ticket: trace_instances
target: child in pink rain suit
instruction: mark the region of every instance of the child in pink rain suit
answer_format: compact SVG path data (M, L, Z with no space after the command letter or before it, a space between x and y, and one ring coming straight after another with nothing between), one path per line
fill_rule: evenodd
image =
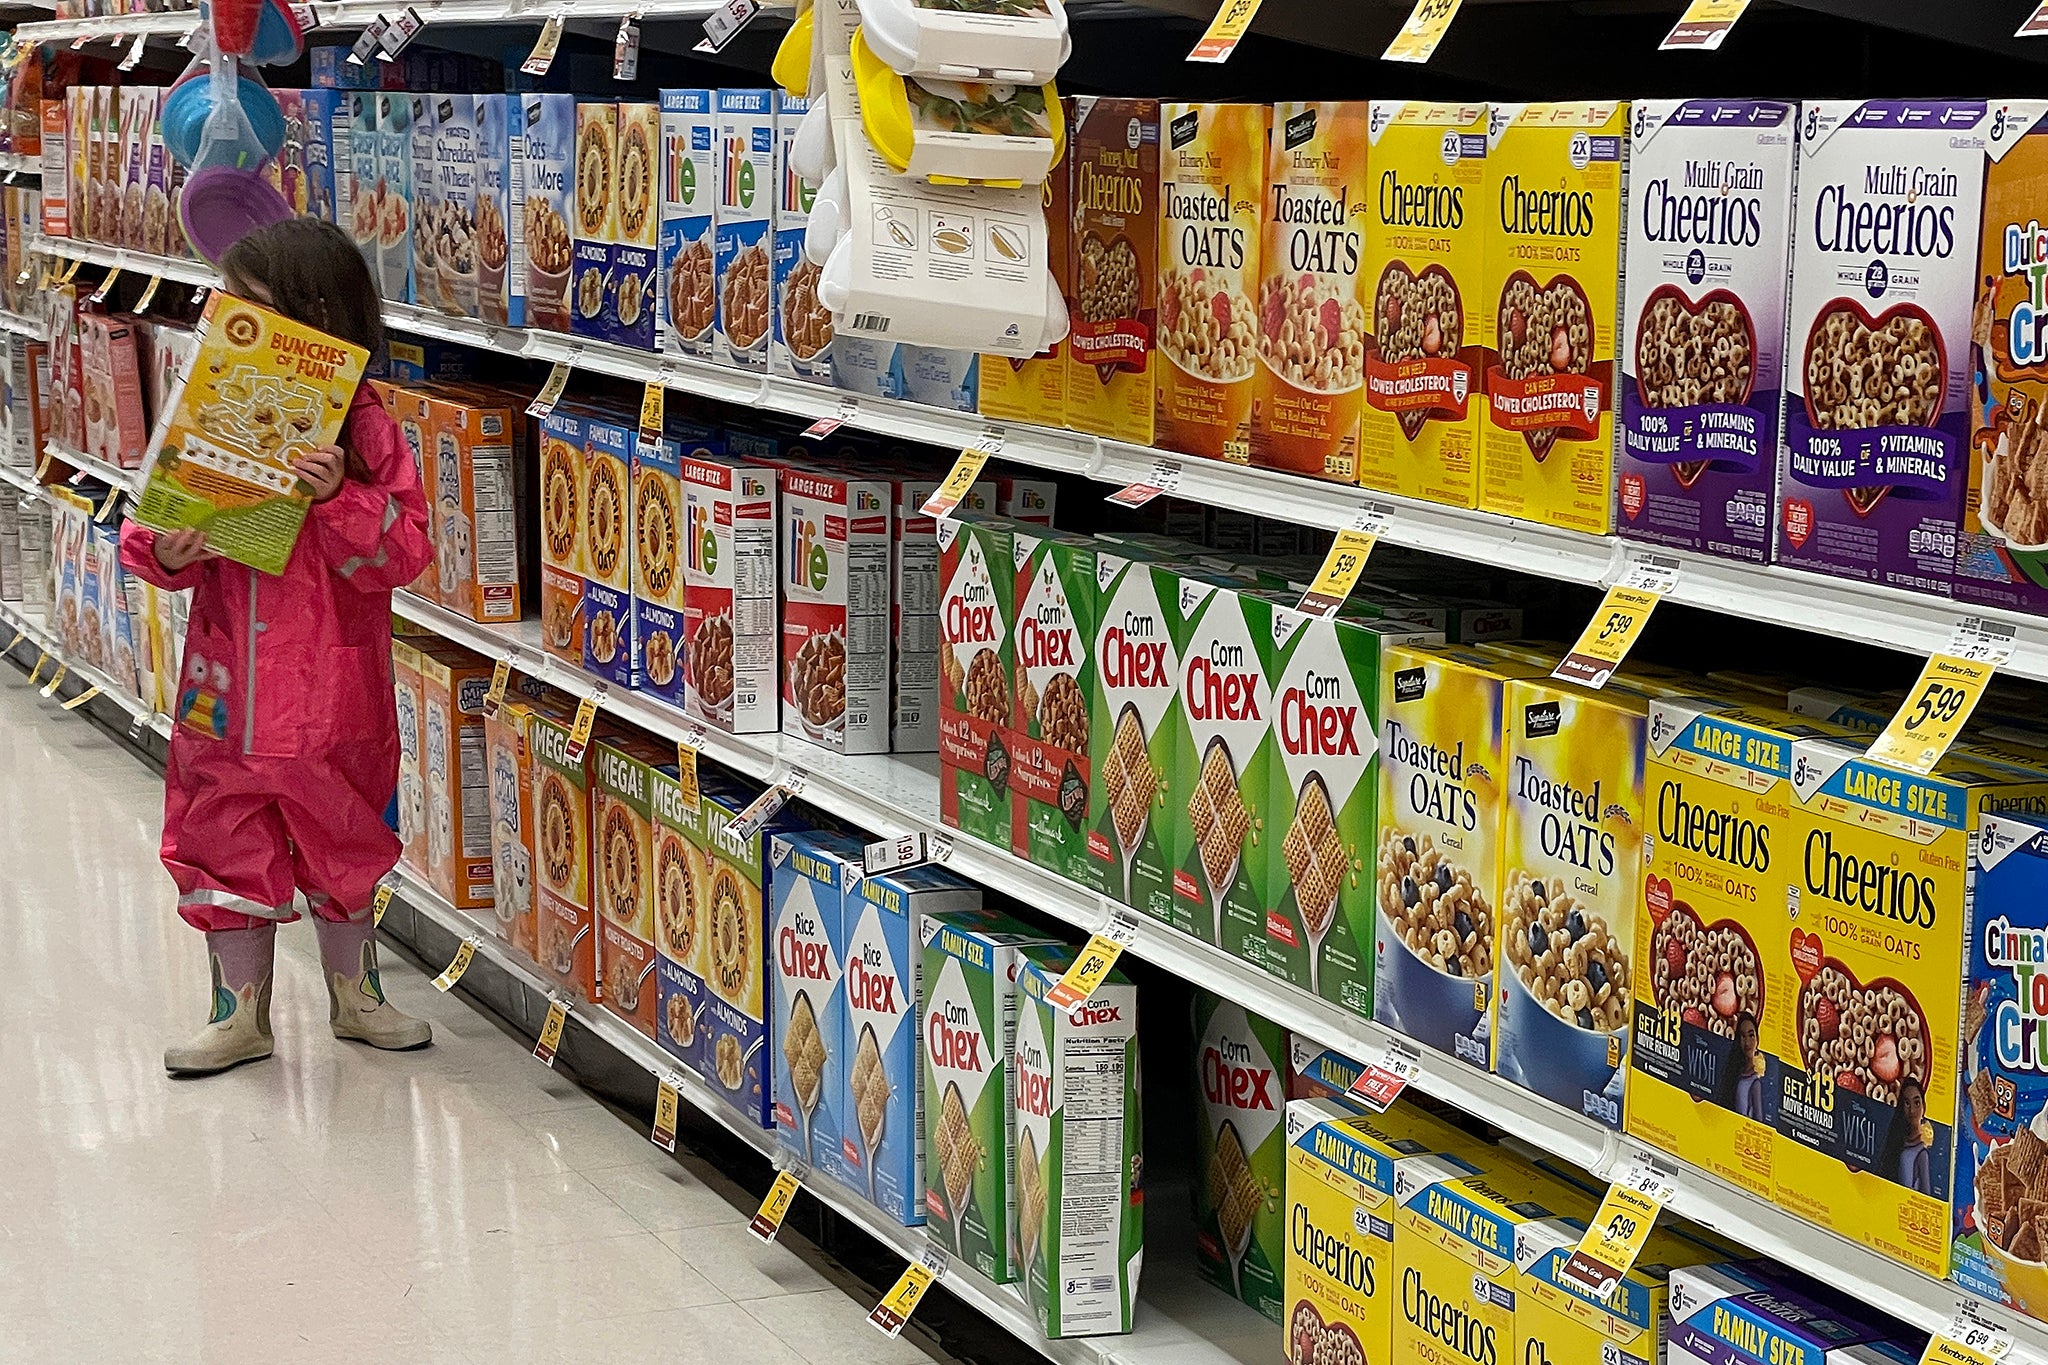
M428 1043L430 1028L385 1001L378 976L371 908L376 884L397 862L401 844L383 819L397 782L399 748L390 663L390 596L431 562L428 516L416 464L400 429L366 386L357 392L338 446L307 452L296 467L317 495L282 576L270 576L205 551L202 532L157 533L129 521L120 537L123 566L163 589L193 591L168 761L162 858L177 885L179 915L207 935L213 988L210 1021L189 1041L166 1049L165 1065L173 1074L205 1074L272 1055L269 1009L276 925L296 918L293 893L302 891L315 918L335 1035L394 1050ZM378 292L352 241L332 224L298 218L258 230L232 247L221 263L227 290L373 351L382 339Z

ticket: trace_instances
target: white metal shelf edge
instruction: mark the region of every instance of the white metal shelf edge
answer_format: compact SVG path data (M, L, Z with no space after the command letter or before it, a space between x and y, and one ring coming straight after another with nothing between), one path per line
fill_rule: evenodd
M89 664L72 661L64 652L59 641L18 603L0 601L0 621L21 632L40 650L63 666L69 676L99 690L99 694L162 737L169 738L172 726L170 718L153 711L103 672Z
M682 19L706 16L718 6L713 0L577 0L573 6L549 0L433 0L415 5L428 26L518 23L539 24L558 11L577 19L606 20L633 14L645 19ZM169 13L41 20L20 24L14 29L19 42L67 42L82 36L92 40L126 41L139 33L180 39L197 27L197 16L191 11ZM388 0L381 4L357 0L312 4L317 30L359 29L392 8Z
M120 468L105 461L52 440L46 444L45 454L54 460L90 474L110 487L132 495L140 490L142 478L141 471Z

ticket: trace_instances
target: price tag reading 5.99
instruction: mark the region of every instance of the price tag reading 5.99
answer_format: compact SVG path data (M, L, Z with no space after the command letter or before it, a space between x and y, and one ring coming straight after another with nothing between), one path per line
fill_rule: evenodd
M1619 584L1611 587L1590 622L1551 676L1557 679L1596 689L1605 686L1640 634L1661 596L1655 591Z
M1900 709L1867 751L1870 759L1923 774L1931 772L1964 727L1995 671L1995 662L1969 660L1943 653L1931 656Z

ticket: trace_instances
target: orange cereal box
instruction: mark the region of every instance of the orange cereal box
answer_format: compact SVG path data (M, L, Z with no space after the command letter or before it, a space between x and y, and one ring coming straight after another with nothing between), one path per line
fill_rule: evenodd
M1037 355L1023 360L984 353L977 368L978 409L983 415L1056 427L1064 424L1069 344L1064 338ZM1041 189L1048 235L1048 260L1064 298L1074 299L1072 236L1071 160L1062 159L1047 175ZM1071 127L1073 101L1068 100L1066 120Z
M602 1003L596 965L592 886L591 821L593 744L578 760L569 757L572 722L566 715L536 711L529 721L528 740L533 756L531 804L534 818L534 842L537 864L538 965L558 983L587 1001Z
M1143 445L1151 444L1154 433L1154 333L1157 322L1156 263L1159 237L1159 104L1156 100L1076 97L1069 126L1072 224L1069 258L1070 334L1066 344L1065 419L1070 428Z
M435 890L457 908L472 910L492 906L494 880L488 810L488 769L486 764L483 707L492 672L492 662L453 643L435 642L418 648L422 700L420 762L425 795L428 880Z

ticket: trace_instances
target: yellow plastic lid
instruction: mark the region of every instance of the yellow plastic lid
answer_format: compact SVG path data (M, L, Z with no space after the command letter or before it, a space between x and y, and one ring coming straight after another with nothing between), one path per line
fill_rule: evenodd
M1040 182L1064 152L1066 132L1063 112L1054 82L1037 87L904 76L896 72L869 48L860 29L854 30L850 53L867 138L886 163L898 173L910 173L921 130L927 136L921 175L936 183L973 183L1010 186Z
M808 87L811 71L814 28L814 12L812 6L806 4L799 11L786 32L771 64L771 76L782 89L794 96L809 97Z

